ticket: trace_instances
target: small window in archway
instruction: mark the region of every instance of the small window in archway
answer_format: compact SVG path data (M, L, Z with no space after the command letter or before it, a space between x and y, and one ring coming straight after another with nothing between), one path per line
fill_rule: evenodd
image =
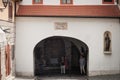
M111 53L112 49L111 51L111 33L108 31L107 30L104 34L104 53Z
M73 4L73 0L60 0L60 3L63 4Z

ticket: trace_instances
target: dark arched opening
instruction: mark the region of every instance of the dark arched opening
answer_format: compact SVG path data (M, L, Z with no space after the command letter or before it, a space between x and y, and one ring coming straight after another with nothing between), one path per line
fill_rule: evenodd
M39 42L38 43L35 47L34 50L34 74L35 76L46 75L57 75L61 74L60 67L60 61L61 57L65 56L67 64L66 70L66 74L70 74L71 76L71 74L78 75L80 74L79 62L80 56L81 54L85 56L86 64L85 62L85 66L86 76L88 72L87 66L89 65L87 65L88 59L88 49L87 45L83 42L74 38L59 36L52 36L54 37L50 37L43 40Z

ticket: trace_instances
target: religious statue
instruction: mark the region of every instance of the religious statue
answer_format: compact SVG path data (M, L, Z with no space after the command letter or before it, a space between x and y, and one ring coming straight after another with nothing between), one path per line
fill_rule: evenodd
M108 33L106 33L105 40L105 51L110 51L110 47L111 41L110 37Z

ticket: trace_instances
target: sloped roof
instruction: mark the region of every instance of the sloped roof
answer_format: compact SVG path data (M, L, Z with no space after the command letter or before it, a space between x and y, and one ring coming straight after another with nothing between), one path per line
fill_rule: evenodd
M77 5L75 6L71 5L61 6L63 5L58 6L48 5L20 5L19 9L16 15L17 16L43 16L48 17L46 16L50 17L48 16L52 17L50 16L57 17L113 17L117 18L120 17L120 11L117 5Z

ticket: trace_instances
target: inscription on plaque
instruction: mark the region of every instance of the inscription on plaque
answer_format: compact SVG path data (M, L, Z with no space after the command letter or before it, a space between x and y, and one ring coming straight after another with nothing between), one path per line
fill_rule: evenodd
M58 30L67 30L67 23L65 22L55 22L55 29Z

